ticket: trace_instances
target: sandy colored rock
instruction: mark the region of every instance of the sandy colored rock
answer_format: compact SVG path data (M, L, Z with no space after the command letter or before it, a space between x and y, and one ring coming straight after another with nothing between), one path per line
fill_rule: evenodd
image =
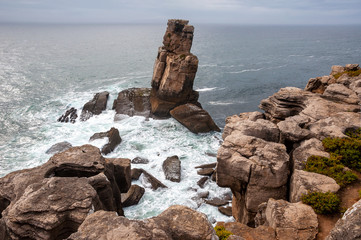
M336 193L340 188L340 187L333 178L320 174L295 169L292 175L290 182L290 201L292 203L301 201L301 196L310 192L331 192Z
M325 90L323 94L323 96L325 96L336 101L341 101L350 104L357 104L360 102L356 93L347 87L342 84L331 84L333 85L329 85Z
M305 139L311 138L312 134L312 132L307 129L302 128L302 125L303 126L311 121L311 119L306 116L305 116L295 115L297 116L292 116L287 118L283 121L279 122L277 125L280 131L280 141L283 142L298 142Z

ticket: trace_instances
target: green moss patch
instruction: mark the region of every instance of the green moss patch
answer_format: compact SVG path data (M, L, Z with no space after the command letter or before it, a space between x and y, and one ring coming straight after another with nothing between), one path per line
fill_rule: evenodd
M351 77L355 77L360 75L361 73L361 69L359 69L355 71L346 71L338 73L333 75L335 78L336 79L337 79L344 74L346 74Z
M330 214L335 213L340 211L340 205L341 201L339 197L335 194L330 192L323 193L321 192L309 192L309 193L302 196L302 202L309 205L313 208L316 213L321 214Z
M227 230L226 230L224 226L217 226L213 229L215 229L216 233L219 238L219 240L226 240L231 234L232 236L232 232L231 232Z

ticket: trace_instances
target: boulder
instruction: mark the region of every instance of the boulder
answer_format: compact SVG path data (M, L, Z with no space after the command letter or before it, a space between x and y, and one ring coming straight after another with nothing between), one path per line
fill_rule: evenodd
M283 142L298 142L302 140L307 139L312 137L312 132L307 129L303 128L306 124L310 122L311 120L309 117L300 115L295 115L297 116L292 116L287 118L283 121L279 122L277 125L280 131L280 141Z
M229 236L228 239L233 236L236 237L240 237L247 240L277 240L275 232L271 227L265 226L260 226L256 228L252 228L247 226L247 225L237 222L219 222L218 221L217 226L221 226L225 227L226 230L231 231L233 235ZM236 239L238 238L233 238Z
M80 116L80 120L82 121L86 121L87 120L94 115L99 115L103 111L106 109L107 102L109 95L110 94L106 91L103 92L97 93L96 93L92 100L88 102L83 106L82 111Z
M189 103L177 107L170 111L171 116L181 123L183 125L188 128L191 132L196 133L203 133L213 131L220 131L219 127L215 124L210 115L206 111L199 107L193 104Z
M138 203L144 194L145 193L145 189L137 185L132 185L128 191L127 193L121 194L122 206L125 207L126 207L138 204Z
M232 216L232 207L230 206L222 207L221 205L219 208L218 206L218 211L222 213L224 215L228 216Z
M326 240L353 239L361 239L361 200L357 202L344 213L343 217L338 220L335 226L331 231L326 239Z
M295 148L293 152L292 151L291 164L291 169L295 169L302 170L304 169L308 158L313 155L318 156L326 157L328 158L330 157L329 153L325 151L321 141L316 138L312 138L301 142L299 146Z
M180 182L181 180L181 162L178 157L179 156L171 156L173 157L169 157L163 162L162 166L165 176L166 179L171 181L174 182Z
M167 188L167 186L162 183L156 178L155 177L144 170L142 169L141 179L142 183L146 186L148 186L154 190L157 190L159 188Z
M137 157L131 160L132 165L133 164L148 164L149 162L149 160L144 158L138 157Z
M292 175L290 182L290 196L289 198L292 203L301 201L301 196L310 192L331 192L335 193L341 188L334 179L324 175L316 173L299 170L295 169Z
M92 141L98 139L107 137L108 139L108 143L103 146L101 152L104 154L108 154L114 150L121 142L122 140L119 134L119 130L113 127L108 131L106 132L95 133L93 136L90 137L89 141Z
M325 90L323 94L323 96L327 97L330 99L337 101L344 102L350 104L357 104L361 101L358 98L358 97L355 92L344 85L342 84L331 84L333 85L329 85Z
M296 203L290 203L286 201L282 200L275 200L271 198L267 202L266 206L263 206L257 214L256 221L256 226L262 225L272 227L275 231L277 239L283 240L296 239L312 240L315 239L318 232L318 222L316 214L311 207L300 202Z
M170 207L162 213L156 217L144 220L129 220L123 217L120 217L111 212L99 211L93 214L89 215L80 227L78 231L70 236L67 240L100 240L104 239L111 240L119 239L136 240L140 239L149 240L153 239L172 240L181 240L185 239L190 240L196 240L200 239L209 240L214 240L218 239L212 226L208 221L205 215L195 211L187 207L175 205Z
M222 198L215 197L215 198L205 200L206 203L213 206L221 206L225 205L229 203L230 202Z
M214 169L212 168L203 168L199 170L198 169L197 174L200 175L206 176L210 176L214 173Z
M72 144L66 141L62 142L60 142L53 145L45 152L48 154L53 154L61 152L66 150L72 147Z
M357 71L359 68L360 70L359 65L360 64L346 64L345 67L345 71Z
M338 65L334 65L331 67L331 71L330 75L333 75L344 72L345 71L345 67Z
M131 116L137 115L136 116L152 117L151 110L150 112L151 107L150 102L150 95L151 89L147 88L130 88L119 92L117 99L114 100L112 109L114 109L117 114L121 114Z
M76 110L73 106L72 108L68 109L64 114L57 119L58 122L66 122L66 123L68 122L75 123L76 120L78 116L77 113L77 108Z

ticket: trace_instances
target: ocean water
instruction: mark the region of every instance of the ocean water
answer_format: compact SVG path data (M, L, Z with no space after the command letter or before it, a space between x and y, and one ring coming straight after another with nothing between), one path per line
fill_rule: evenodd
M125 208L125 215L130 218L145 218L157 215L171 205L182 204L206 213L211 220L224 221L233 219L221 215L216 208L202 203L194 198L199 191L210 191L210 198L230 193L228 189L220 188L213 182L209 182L203 190L195 184L201 178L196 173L195 166L216 161L211 155L216 153L221 141L221 133L192 134L175 120L147 120L142 117L129 117L117 122L113 121L112 103L119 91L132 87L149 87L158 47L161 46L166 24L154 25L62 25L0 24L0 177L16 170L37 166L47 161L51 156L44 152L56 142L67 141L74 145L92 144L101 148L105 141L89 142L89 137L96 132L106 131L113 127L118 128L123 141L119 147L106 157L123 157L131 159L138 156L150 159L150 164L134 165L145 169L170 188L152 191L142 179L134 183L146 187L146 193L138 205ZM283 87L292 86L304 88L309 78L329 74L331 65L344 65L348 63L361 63L361 26L296 26L220 26L196 25L192 51L199 58L199 67L193 88L200 92L200 101L221 128L227 116L258 109L259 102ZM110 92L107 111L86 121L73 124L58 123L56 119L70 107L80 108L98 92L105 90ZM182 162L182 183L175 183L165 180L161 167L163 160L172 155L178 155Z

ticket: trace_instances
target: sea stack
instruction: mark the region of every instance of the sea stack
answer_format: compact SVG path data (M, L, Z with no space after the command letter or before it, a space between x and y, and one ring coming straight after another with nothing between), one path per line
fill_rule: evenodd
M192 44L194 28L193 26L189 25L187 20L182 20L172 19L168 21L168 25L163 40L163 45L158 50L158 54L154 66L154 70L151 84L152 88L150 100L151 102L151 110L154 115L160 117L170 117L170 110L180 105L188 103L193 103L199 105L197 102L199 94L195 91L193 91L193 84L196 74L198 66L198 58L190 52Z

